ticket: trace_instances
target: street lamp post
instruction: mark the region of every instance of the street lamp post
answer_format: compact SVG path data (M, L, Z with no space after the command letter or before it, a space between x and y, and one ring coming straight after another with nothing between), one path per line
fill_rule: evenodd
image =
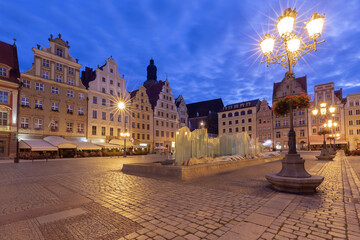
M325 41L317 41L321 34L325 17L315 13L312 15L310 20L305 25L312 43L306 44L293 32L297 13L295 9L287 8L282 15L278 18L277 27L280 44L274 52L275 38L267 33L262 41L260 41L260 45L262 52L267 59L261 62L266 62L268 67L271 64L278 64L284 67L287 71L285 76L289 83L289 96L293 95L293 84L294 76L293 69L298 61L306 54L317 49L317 45ZM266 175L267 180L277 189L281 191L292 192L312 192L316 191L316 187L323 181L323 177L311 175L307 173L304 167L304 161L296 151L296 136L293 125L293 104L291 100L289 103L290 129L288 136L288 140L289 150L286 156L282 161L282 168L280 172L276 174L274 173Z
M126 126L126 118L124 113L124 125L125 131L120 133L120 136L124 138L124 152L123 156L124 158L127 157L126 148L126 138L131 136L130 135L129 131L128 133L127 131ZM126 108L126 106L125 102L121 101L119 102L118 103L118 108L121 112L125 112Z
M335 110L336 110L334 106L327 107L327 105L324 101L324 103L321 103L320 106L319 110L315 108L312 111L312 115L316 117L317 116L319 115L320 119L324 119L324 123L326 119L329 114L334 114ZM333 158L327 149L326 144L326 140L325 136L326 134L326 130L324 130L323 135L324 135L323 146L323 147L319 156L316 156L317 159L322 160L332 160ZM332 121L333 120L329 119L328 122L323 124L324 129L328 128L331 129L331 127L335 126ZM319 114L320 112L320 116Z

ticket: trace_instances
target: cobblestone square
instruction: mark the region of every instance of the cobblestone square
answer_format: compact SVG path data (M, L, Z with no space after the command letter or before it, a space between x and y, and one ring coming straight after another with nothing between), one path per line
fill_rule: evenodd
M360 229L359 225L360 209L359 187L360 161L359 157L346 157L340 151L332 162L314 160L317 152L302 152L307 169L311 174L324 175L325 179L315 194L290 194L274 191L264 177L266 173L277 172L282 168L280 161L267 162L262 160L246 161L239 170L185 182L161 178L148 178L122 174L122 163L154 161L158 156L119 158L104 158L61 160L45 162L23 162L19 164L7 163L0 164L0 239L229 239L360 239Z

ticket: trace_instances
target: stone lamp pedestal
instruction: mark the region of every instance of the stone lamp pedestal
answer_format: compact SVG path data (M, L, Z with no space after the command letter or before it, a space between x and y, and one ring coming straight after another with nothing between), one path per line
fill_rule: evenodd
M323 147L319 156L317 156L315 157L319 160L333 160L334 156L331 156L327 148L326 149L326 144L324 139L324 142Z
M296 193L309 193L316 192L316 188L323 182L324 178L321 176L311 175L305 170L304 165L305 160L299 156L300 154L295 153L293 154L287 154L283 160L282 158L282 170L278 173L271 173L266 175L266 179L271 183L276 190L287 192Z

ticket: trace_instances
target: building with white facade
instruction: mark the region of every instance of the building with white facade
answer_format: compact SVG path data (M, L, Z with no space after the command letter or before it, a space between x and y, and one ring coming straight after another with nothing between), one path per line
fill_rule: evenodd
M118 107L118 103L120 100L124 100L128 102L127 108L130 108L129 95L125 87L125 80L118 70L116 61L111 57L106 60L104 65L100 66L94 71L88 68L83 72L82 80L88 91L88 126L87 137L90 142L99 143L103 142L107 143L114 138L119 138L121 132L130 131L131 127L129 119L130 119L130 110L119 111Z

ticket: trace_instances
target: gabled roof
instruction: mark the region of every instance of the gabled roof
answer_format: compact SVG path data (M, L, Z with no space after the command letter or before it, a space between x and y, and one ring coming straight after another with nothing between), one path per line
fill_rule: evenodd
M297 78L295 78L295 81L299 83L302 88L302 90L303 88L306 94L307 92L307 77L305 74L305 76ZM275 95L279 86L282 84L285 79L285 78L280 82L274 83L273 90L273 100L275 97Z
M153 84L145 86L146 88L146 92L149 98L149 102L151 103L152 107L153 110L157 103L158 98L159 100L159 95L162 90L163 86L164 86L165 82L164 82L160 80L160 81L152 83Z
M85 67L85 71L82 71L81 76L81 80L83 84L86 88L87 89L89 88L89 84L90 82L95 80L96 78L96 71L91 68L87 67Z
M130 98L132 98L136 96L136 93L140 90L135 90L131 92L130 93Z
M11 45L4 42L0 41L0 63L7 65L7 66L11 67L11 69L8 73L8 77L0 76L0 79L17 83L19 82L18 79L20 76L18 59L17 52L17 48L15 44Z
M188 104L186 104L186 105L188 112L189 118L200 117L207 116L209 115L209 111L216 113L222 110L224 106L224 105L221 98L217 98L219 99L214 99L205 101ZM198 112L198 116L197 114Z
M234 110L239 109L241 109L246 108L259 106L260 104L261 103L259 99L255 99L255 100L248 101L232 104L226 105L221 112Z

